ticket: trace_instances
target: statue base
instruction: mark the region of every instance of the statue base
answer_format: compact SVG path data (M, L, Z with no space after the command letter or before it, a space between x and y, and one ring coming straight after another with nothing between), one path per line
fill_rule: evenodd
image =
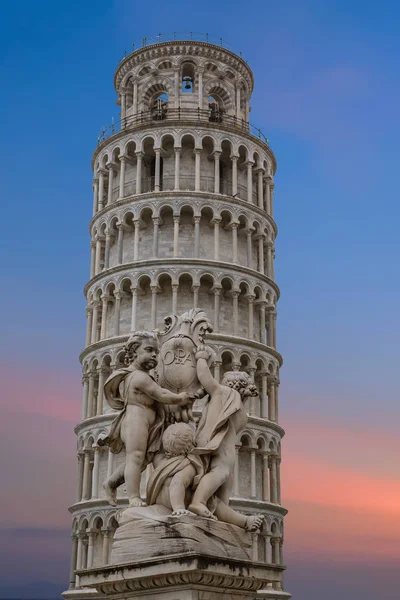
M81 585L87 587L96 589L102 596L110 599L161 600L255 600L259 598L268 598L272 600L288 600L291 596L281 590L283 567L227 558L218 558L192 552L182 554L142 560L131 563L78 571Z

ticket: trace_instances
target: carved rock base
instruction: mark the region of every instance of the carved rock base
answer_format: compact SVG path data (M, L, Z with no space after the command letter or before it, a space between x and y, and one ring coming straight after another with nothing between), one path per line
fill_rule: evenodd
M171 511L164 506L154 505L149 507L129 508L120 512L117 516L119 526L116 531L113 543L110 564L131 563L144 558L154 558L189 552L195 552L211 556L235 558L242 560L251 560L252 536L241 528L218 521L191 515L172 516Z
M281 591L283 567L268 565L223 557L219 558L191 552L178 555L141 560L130 564L117 565L94 569L78 571L81 585L97 589L100 593L110 599L161 600L255 600L260 597L275 599L289 600L290 595ZM258 590L267 589L269 586L268 595L258 595Z

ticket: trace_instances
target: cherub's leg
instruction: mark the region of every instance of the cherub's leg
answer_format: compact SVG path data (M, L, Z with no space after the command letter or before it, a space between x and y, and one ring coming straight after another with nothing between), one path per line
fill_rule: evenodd
M215 514L220 521L231 524L235 525L242 528L246 528L246 523L247 517L237 512L230 507L226 503L219 499L216 507Z
M216 518L207 508L207 502L211 497L229 477L230 473L229 468L225 465L211 464L211 470L205 475L201 479L195 492L191 503L188 508L192 512L198 515L216 519Z
M124 473L125 469L125 464L122 464L114 471L108 480L103 483L103 487L108 501L113 507L117 505L116 495L116 491L118 487L124 483L125 479Z
M186 509L185 502L186 489L192 484L196 471L193 465L189 465L180 472L173 476L169 489L169 496L171 505L174 515L190 514L190 511Z
M140 410L139 416L135 411L130 411L130 414L127 413L121 427L121 438L125 445L126 451L126 460L124 474L128 497L130 506L146 506L145 502L140 498L140 486L141 474L145 460L147 446L148 432L148 423L143 418L143 414Z

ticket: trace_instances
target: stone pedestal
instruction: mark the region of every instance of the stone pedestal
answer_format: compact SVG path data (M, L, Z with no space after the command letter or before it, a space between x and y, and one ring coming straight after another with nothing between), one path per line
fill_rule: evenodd
M190 552L181 554L141 560L134 563L109 566L101 568L78 571L82 586L96 589L102 595L109 599L162 600L253 600L264 598L288 600L291 596L281 591L283 567L227 558L219 558ZM258 590L263 590L259 597Z

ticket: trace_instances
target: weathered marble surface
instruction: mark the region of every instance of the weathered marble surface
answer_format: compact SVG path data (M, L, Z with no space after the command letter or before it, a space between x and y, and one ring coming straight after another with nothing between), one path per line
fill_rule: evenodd
M144 557L151 558L190 552L196 552L213 556L234 558L244 560L251 560L251 554L252 536L242 528L222 522L200 517L196 515L187 515L173 516L170 510L159 504L146 507L130 508L120 512L118 516L119 525L114 538L110 563L115 565L138 561Z

